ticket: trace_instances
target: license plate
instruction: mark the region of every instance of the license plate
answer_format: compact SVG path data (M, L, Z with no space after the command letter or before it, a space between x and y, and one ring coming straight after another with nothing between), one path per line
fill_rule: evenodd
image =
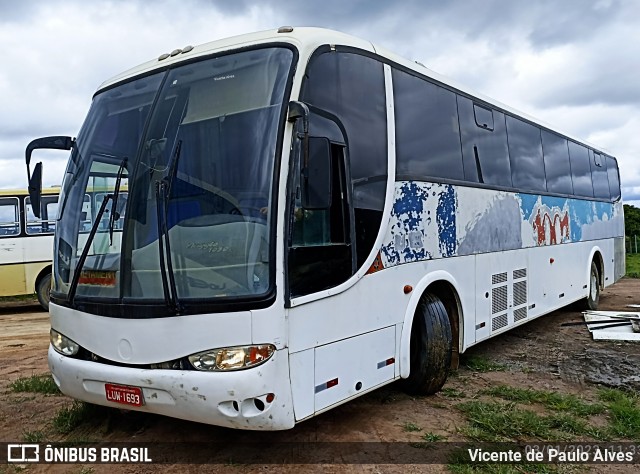
M106 400L117 403L139 407L144 405L144 401L141 388L137 387L117 385L115 384L105 383Z

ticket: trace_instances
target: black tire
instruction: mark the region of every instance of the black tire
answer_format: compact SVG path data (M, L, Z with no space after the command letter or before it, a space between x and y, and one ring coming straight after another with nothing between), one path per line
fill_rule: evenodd
M444 384L447 378L451 363L452 349L452 335L451 326L447 312L442 302L437 296L425 293L418 304L411 329L410 354L410 376L402 381L404 389L409 393L417 395L429 395L438 392Z
M589 280L589 292L587 297L583 300L581 305L584 310L590 310L594 311L598 308L600 293L600 281L598 268L594 261L591 265Z
M41 306L47 311L49 310L49 306L51 285L52 278L50 273L46 273L40 280L37 285L36 291L38 300Z

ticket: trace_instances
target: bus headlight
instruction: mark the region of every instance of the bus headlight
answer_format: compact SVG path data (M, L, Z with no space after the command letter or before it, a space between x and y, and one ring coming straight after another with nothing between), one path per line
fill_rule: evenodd
M52 329L50 331L50 339L51 343L56 351L63 355L68 356L73 356L77 354L79 350L80 346L76 343L70 339L56 331Z
M187 357L195 369L203 371L227 371L238 370L257 366L265 362L272 356L276 349L274 345L270 344L261 345L244 346L214 349L197 353Z

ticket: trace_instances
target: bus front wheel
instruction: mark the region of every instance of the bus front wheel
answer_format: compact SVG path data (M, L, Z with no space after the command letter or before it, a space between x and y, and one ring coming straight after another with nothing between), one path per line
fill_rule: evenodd
M589 280L589 292L587 297L583 301L583 309L588 310L597 310L600 295L599 272L596 263L592 261L591 266Z
M37 285L36 291L38 300L41 306L48 312L49 307L50 295L52 276L51 278L51 273L46 273L40 280Z
M411 329L410 350L410 376L402 381L406 391L412 394L423 395L428 395L438 392L446 381L451 363L452 349L452 332L449 317L444 305L438 297L432 294L425 294L418 304Z

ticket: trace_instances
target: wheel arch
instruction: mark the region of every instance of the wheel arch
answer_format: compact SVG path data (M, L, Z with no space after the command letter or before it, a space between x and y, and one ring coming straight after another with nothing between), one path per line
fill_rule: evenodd
M48 274L52 274L52 265L50 264L46 266L40 271L35 279L34 283L33 292L36 293L41 280Z
M399 356L400 360L400 377L405 379L409 376L411 364L410 359L410 350L411 332L413 321L419 301L425 293L431 293L439 297L443 303L448 314L451 326L453 344L452 351L452 367L457 368L459 354L462 348L463 333L463 312L456 279L446 271L436 271L425 276L414 288L404 316L400 342Z
M591 250L589 260L588 258L586 269L586 280L588 283L590 279L591 263L594 262L598 270L598 282L600 289L604 288L604 273L605 269L602 251L599 246L594 246Z

